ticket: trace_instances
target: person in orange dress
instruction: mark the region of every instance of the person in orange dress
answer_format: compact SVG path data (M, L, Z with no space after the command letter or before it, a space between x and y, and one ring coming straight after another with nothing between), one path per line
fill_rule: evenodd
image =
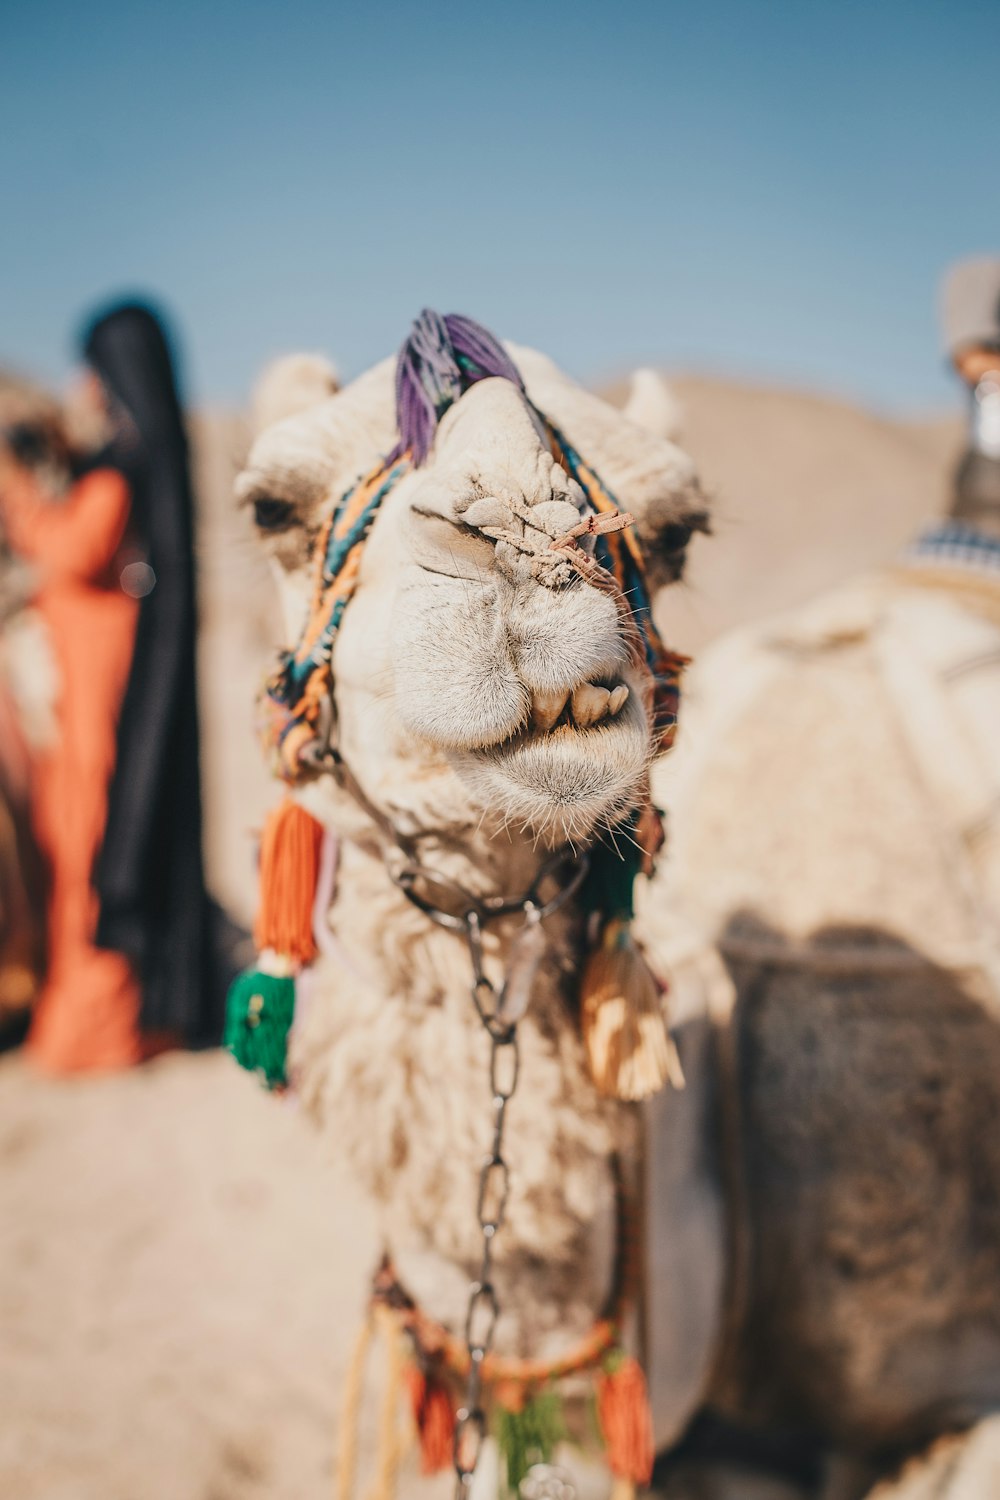
M55 500L8 442L0 458L0 508L10 547L35 567L39 580L36 605L47 626L59 676L57 743L34 766L33 804L36 835L50 866L49 965L25 1045L38 1065L51 1074L124 1067L147 1055L153 1035L194 1042L216 1038L224 979L211 973L208 904L203 883L194 656L195 621L191 494L186 441L167 342L157 317L144 305L117 306L91 324L84 343L89 397L113 435L105 451Z
M140 1058L140 985L125 955L94 946L99 906L90 878L106 821L108 788L115 765L117 723L132 658L139 603L120 588L119 577L130 517L130 493L123 475L115 468L98 466L75 482L60 501L43 492L30 469L7 463L0 471L3 517L11 548L37 567L40 581L35 605L47 628L59 675L56 744L39 756L34 766L32 797L36 835L50 865L49 954L47 979L37 1001L27 1044L39 1063L53 1072L126 1066Z
M45 741L46 731L51 731L51 662L43 627L27 610L33 582L31 569L12 555L0 520L0 1050L19 1036L40 987L45 970L46 950L43 915L48 887L31 826L29 797L32 749ZM43 394L14 377L0 376L0 423L8 427L24 420L46 420L56 408Z

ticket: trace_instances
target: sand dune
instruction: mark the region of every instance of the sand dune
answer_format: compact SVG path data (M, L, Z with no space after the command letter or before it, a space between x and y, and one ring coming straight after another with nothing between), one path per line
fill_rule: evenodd
M715 507L715 537L709 542L695 541L686 584L663 599L660 607L682 649L695 650L725 629L796 604L852 574L891 558L915 531L942 508L962 436L961 421L896 423L829 398L692 377L672 381L685 410L684 440L697 461Z

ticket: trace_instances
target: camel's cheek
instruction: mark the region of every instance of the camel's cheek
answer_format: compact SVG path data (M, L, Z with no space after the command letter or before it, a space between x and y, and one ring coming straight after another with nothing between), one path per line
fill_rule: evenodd
M518 674L507 630L508 603L502 582L481 584L434 574L412 566L404 572L393 613L394 666L396 707L405 728L445 748L478 748L502 742L526 722L530 697Z
M613 601L589 587L552 590L535 583L515 584L498 573L483 579L446 576L423 565L404 568L392 616L393 660L397 711L405 728L444 749L478 749L500 744L526 725L534 692L570 691L585 680L616 679L625 667L626 654Z
M309 566L305 565L293 570L287 569L275 560L270 559L270 569L277 588L282 615L283 629L283 643L289 650L300 638L308 616L311 588Z

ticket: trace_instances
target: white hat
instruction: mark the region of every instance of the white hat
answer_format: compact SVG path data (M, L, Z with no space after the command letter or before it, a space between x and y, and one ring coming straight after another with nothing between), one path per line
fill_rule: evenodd
M942 292L942 318L945 343L949 355L955 356L961 349L977 345L1000 346L1000 258L984 256L959 261L946 272Z

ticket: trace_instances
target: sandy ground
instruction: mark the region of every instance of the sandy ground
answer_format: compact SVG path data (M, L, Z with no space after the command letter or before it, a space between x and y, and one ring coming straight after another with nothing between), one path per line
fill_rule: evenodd
M41 1081L11 1057L0 1068L0 1496L28 1500L325 1500L332 1495L332 1454L342 1372L356 1327L375 1247L371 1217L293 1106L266 1097L221 1054L165 1058L128 1075L61 1084Z
M27 1500L329 1500L339 1384L376 1248L370 1212L292 1106L268 1099L219 1054L167 1058L128 1075L56 1085L30 1075L16 1056L0 1060L0 1498ZM831 400L689 378L676 384L687 411L687 435L717 502L717 539L697 545L689 583L662 606L662 621L679 647L695 648L728 626L796 601L893 552L940 503L957 435L956 424L895 425ZM215 893L245 922L253 905L253 834L272 795L252 743L252 698L267 659L273 596L245 522L228 503L232 469L244 441L239 421L216 417L195 424L201 488L202 692L209 875Z

